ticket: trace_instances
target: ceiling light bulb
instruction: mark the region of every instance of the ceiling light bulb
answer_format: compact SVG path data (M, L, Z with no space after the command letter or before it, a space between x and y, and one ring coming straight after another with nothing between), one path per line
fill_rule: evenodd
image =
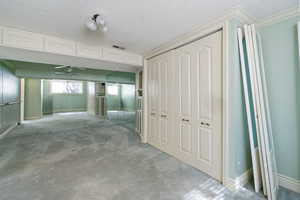
M108 31L108 27L107 26L103 26L102 29L103 32L107 32Z
M89 30L94 31L98 30L97 29L97 26L95 22L96 21L94 21L91 19L86 22L86 26Z
M100 15L98 16L97 16L95 20L97 24L104 26L105 25L105 21L103 17Z

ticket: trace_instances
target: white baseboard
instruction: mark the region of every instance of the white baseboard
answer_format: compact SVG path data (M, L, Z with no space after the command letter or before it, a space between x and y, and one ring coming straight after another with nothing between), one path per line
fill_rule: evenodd
M72 112L85 112L88 110L85 108L74 108L72 109L57 109L53 110L53 113L57 113Z
M1 134L0 135L0 139L4 138L4 137L10 133L10 131L14 129L18 124L17 123L11 126L7 129Z
M300 180L297 180L290 177L284 176L286 175L278 174L279 186L280 184L280 186L295 192L300 193Z
M42 117L40 114L39 116L35 116L25 117L24 120L35 120L43 118Z
M252 169L250 169L248 170L240 176L234 179L230 178L226 179L224 183L225 186L232 191L238 190L240 188L246 185L249 181L252 175Z
M252 169L251 169L247 171L240 176L234 179L230 178L226 179L224 183L225 186L232 191L234 191L242 187L248 183L252 175ZM297 193L300 193L300 180L297 180L293 178L280 174L278 174L279 185L282 187Z

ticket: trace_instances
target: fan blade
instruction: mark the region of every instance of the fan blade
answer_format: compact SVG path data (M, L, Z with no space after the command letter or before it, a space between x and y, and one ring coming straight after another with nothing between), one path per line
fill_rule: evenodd
M57 69L68 68L71 66L63 65L61 66L57 66L53 68Z
M53 72L57 75L65 75L67 73L63 72Z

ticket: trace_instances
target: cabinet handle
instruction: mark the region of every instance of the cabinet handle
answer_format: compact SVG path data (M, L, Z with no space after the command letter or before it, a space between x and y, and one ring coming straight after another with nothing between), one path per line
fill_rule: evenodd
M154 114L156 113L151 113L152 116L156 115Z
M162 113L161 117L166 118L168 116L163 114Z
M182 121L189 122L189 120L188 119L184 119L183 117Z

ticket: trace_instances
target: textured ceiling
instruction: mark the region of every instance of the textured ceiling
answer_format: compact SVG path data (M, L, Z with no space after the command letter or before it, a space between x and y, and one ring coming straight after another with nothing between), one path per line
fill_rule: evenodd
M89 0L0 0L0 25L12 27L35 32L47 34L77 41L89 44L98 44L110 46L114 44L125 46L128 50L139 53L143 53L156 47L163 43L168 41L179 35L190 31L195 27L206 23L224 14L229 9L233 7L240 6L244 8L250 15L259 19L270 15L278 11L288 8L297 4L299 0L192 0ZM88 17L96 13L104 13L108 24L109 30L106 34L99 32L90 32L83 26Z

